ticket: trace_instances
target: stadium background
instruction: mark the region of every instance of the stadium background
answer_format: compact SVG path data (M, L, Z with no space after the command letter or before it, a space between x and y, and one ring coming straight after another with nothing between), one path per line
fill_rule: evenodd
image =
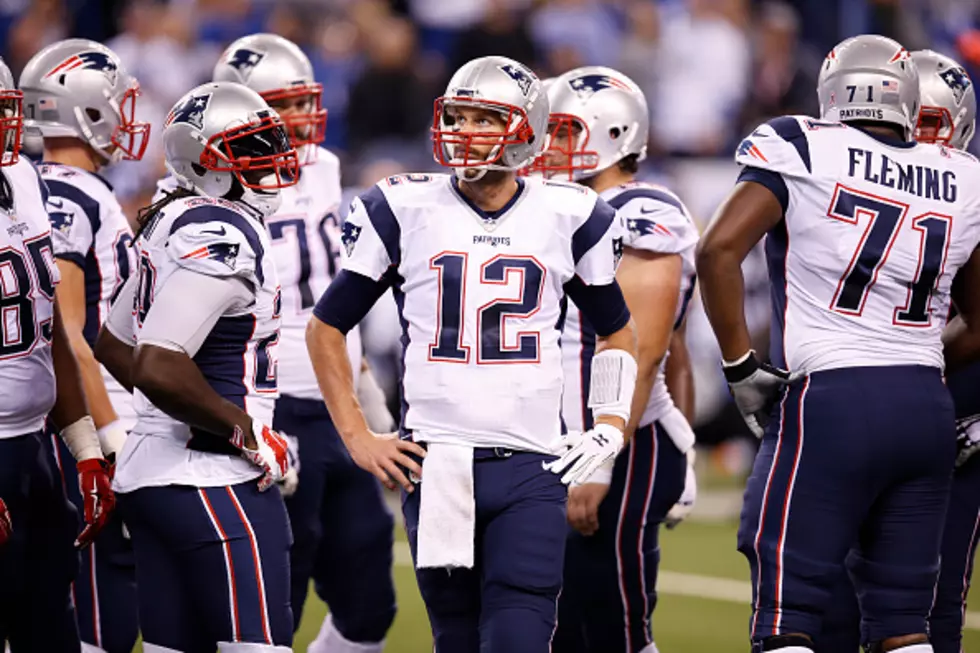
M73 35L102 41L114 49L143 86L137 114L157 127L177 97L209 77L218 54L233 38L259 31L277 32L301 45L313 62L328 111L326 146L342 157L344 191L350 196L388 174L434 168L427 132L433 104L455 67L474 57L499 53L527 63L543 78L585 64L610 65L628 74L646 91L651 113L650 157L642 164L641 177L667 184L680 193L702 228L736 176L730 155L739 139L758 123L776 114L816 112L815 79L822 58L838 40L871 31L896 38L910 50L930 47L960 59L974 75L980 68L980 0L809 0L754 2L743 0L246 0L0 0L0 52L17 76L29 57L46 44ZM660 651L746 651L749 590L747 564L734 549L741 488L755 449L731 403L718 367L718 350L697 302L689 321L689 345L695 367L701 496L693 518L662 537L663 559L654 629ZM431 650L427 619L416 588L403 532L398 533L395 571L400 609L385 650L400 653ZM371 314L363 332L368 355L396 407L397 322L391 301L382 301ZM107 171L130 218L148 200L163 170L158 129L143 161ZM761 352L768 336L768 285L761 251L746 261L749 321ZM326 608L312 595L295 647L301 652L315 634ZM965 648L980 647L980 615L969 614Z

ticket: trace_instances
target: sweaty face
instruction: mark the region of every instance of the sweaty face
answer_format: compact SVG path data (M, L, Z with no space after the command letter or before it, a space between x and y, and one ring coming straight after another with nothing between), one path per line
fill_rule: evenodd
M478 161L487 159L500 140L499 136L507 132L507 125L504 118L499 112L477 107L455 106L445 107L445 121L454 134L471 136L449 145L453 159L467 159L467 151L469 161Z

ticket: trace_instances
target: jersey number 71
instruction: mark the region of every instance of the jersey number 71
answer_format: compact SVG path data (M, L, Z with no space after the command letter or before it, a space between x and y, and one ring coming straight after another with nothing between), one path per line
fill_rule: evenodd
M886 261L909 208L907 204L875 196L838 185L828 213L829 217L858 226L862 215L868 218L867 225L849 265L840 280L830 306L835 312L847 315L860 316L879 271ZM944 268L953 217L930 212L912 217L911 227L920 234L920 245L917 268L914 279L908 283L908 295L904 306L895 307L892 323L900 326L923 327L931 325L929 305L934 291Z

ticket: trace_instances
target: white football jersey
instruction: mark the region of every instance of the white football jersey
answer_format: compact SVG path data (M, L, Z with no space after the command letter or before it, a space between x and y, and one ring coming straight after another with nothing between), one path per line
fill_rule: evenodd
M317 300L323 293L341 265L340 218L341 185L339 161L335 155L320 147L315 162L302 167L299 183L281 190L281 206L274 215L266 219L266 227L271 240L271 249L282 288L283 308L279 349L279 387L282 394L300 398L320 400L321 396L306 344L306 328ZM356 386L361 368L362 349L359 329L353 329L346 337ZM157 199L162 197L162 191L176 188L176 181L169 176L158 183ZM301 161L306 156L300 152Z
M181 266L204 275L243 278L254 291L254 303L245 309L232 309L220 318L192 358L215 392L267 425L272 423L274 401L278 396L276 355L279 336L281 299L275 265L271 259L269 238L259 221L233 202L202 197L176 199L162 209L135 242L137 284L133 310L133 332L138 339L143 320L151 307L153 298ZM174 484L213 486L240 483L259 476L261 472L215 436L201 433L165 414L137 390L134 397L138 420L119 457L113 486L123 493L141 487ZM194 288L186 288L188 301L194 301Z
M944 367L941 336L950 308L950 288L954 277L980 241L980 163L969 154L930 144L903 143L870 135L860 129L801 116L785 116L761 125L737 147L736 162L759 170L745 169L744 176L775 188L774 193L785 202L785 218L765 238L773 301L773 360L802 372L857 366L913 365Z
M5 193L13 198L13 209L0 208L0 388L0 438L14 437L41 430L46 416L54 404L56 397L55 377L50 348L54 309L54 289L60 279L53 257L50 226L45 208L46 188L31 163L22 156L18 163L0 169Z
M578 185L531 178L519 180L520 189L508 204L492 216L480 210L460 192L452 175L411 175L390 176L355 200L343 229L343 243L349 255L344 268L376 280L386 276L391 280L403 330L403 426L417 441L461 443L476 447L502 447L543 453L560 433L562 372L559 342L564 285L576 276L587 285L609 285L615 277L615 211L592 191Z
M680 254L682 261L682 275L680 292L675 311L674 329L681 325L696 285L694 253L698 240L698 232L686 208L677 196L663 187L639 182L633 182L606 190L600 195L617 211L621 225L624 246L664 254ZM588 401L591 362L595 353L596 341L595 331L570 299L561 341L565 382L562 416L569 431L583 431L592 428L593 421ZM657 377L640 425L645 426L659 419L676 407L665 384L666 356L658 369Z
M108 315L110 304L133 270L132 231L110 185L99 176L72 166L44 163L38 168L49 189L48 210L51 222L55 257L73 262L85 272L86 319L83 334L90 346L94 346L100 328ZM114 410L126 429L132 429L136 417L131 395L102 367L104 383Z

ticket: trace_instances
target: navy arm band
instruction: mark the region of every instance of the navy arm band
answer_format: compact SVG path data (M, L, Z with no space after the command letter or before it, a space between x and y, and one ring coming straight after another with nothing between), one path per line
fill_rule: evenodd
M347 270L341 270L318 301L313 310L315 317L325 324L332 326L345 335L361 322L376 302L391 285L387 274L377 281L363 275Z
M569 297L582 312L593 326L597 335L601 337L606 337L620 330L628 324L631 316L620 288L615 280L610 284L598 286L587 285L577 276L564 285L564 290Z

